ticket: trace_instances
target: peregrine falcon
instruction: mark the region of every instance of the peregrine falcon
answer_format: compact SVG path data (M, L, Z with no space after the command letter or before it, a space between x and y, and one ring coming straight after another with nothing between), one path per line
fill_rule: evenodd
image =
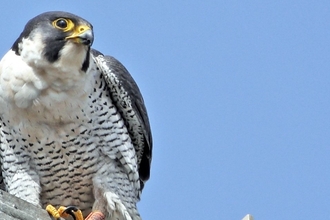
M137 220L141 219L136 206L145 183L149 179L152 150L152 136L146 109L140 91L132 77L123 65L113 57L105 55L91 48L94 37L92 25L87 20L70 13L53 11L40 14L29 21L21 34L0 62L0 152L1 170L0 183L2 189L37 206L45 208L56 218L65 217L69 214L78 219L102 219Z

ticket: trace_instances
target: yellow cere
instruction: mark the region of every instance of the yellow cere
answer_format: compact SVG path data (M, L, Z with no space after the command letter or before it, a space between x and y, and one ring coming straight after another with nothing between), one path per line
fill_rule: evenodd
M78 26L77 26L74 32L78 34L80 34L86 31L91 29L89 26L85 25L80 25Z
M79 36L84 32L88 30L92 30L91 29L89 26L85 25L78 25L74 30L72 34L69 36L65 38L68 39L73 39L76 43L80 43L80 41Z

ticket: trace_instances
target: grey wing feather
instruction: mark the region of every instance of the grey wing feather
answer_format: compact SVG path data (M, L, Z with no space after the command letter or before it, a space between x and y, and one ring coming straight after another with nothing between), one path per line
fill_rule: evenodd
M0 188L1 190L5 190L5 186L3 181L2 170L2 163L1 165L2 158L0 158ZM3 123L0 123L0 145L2 145L2 140L1 142L2 136L2 126L1 124ZM2 121L2 119L0 116L0 121Z
M121 115L124 120L133 143L138 157L139 173L142 189L145 182L149 179L150 173L150 167L152 155L152 135L146 108L140 91L135 81L125 67L116 59L110 56L105 56L99 52L93 49L91 52L98 66L102 73L109 88L109 94Z

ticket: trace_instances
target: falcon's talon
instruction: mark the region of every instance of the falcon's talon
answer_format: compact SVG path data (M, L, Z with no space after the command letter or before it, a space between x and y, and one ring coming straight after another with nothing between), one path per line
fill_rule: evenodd
M67 207L64 206L60 206L58 209L58 211L61 217L65 218L69 216L69 213L66 212Z
M47 207L45 208L48 213L53 217L57 219L61 217L61 216L58 210L53 206L49 204L50 205L45 206Z
M51 205L47 205L46 209L50 215L57 219L61 217L63 218L67 218L70 214L74 220L84 220L81 210L74 206L67 206L69 207L60 206L59 209L57 209L53 206Z
M81 210L74 206L68 206L64 211L64 213L66 213L72 216L74 220L84 220Z

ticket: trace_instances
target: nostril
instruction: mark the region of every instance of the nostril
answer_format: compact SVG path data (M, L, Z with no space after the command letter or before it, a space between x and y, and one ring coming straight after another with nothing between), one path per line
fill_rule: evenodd
M82 26L80 29L81 32L85 30Z

